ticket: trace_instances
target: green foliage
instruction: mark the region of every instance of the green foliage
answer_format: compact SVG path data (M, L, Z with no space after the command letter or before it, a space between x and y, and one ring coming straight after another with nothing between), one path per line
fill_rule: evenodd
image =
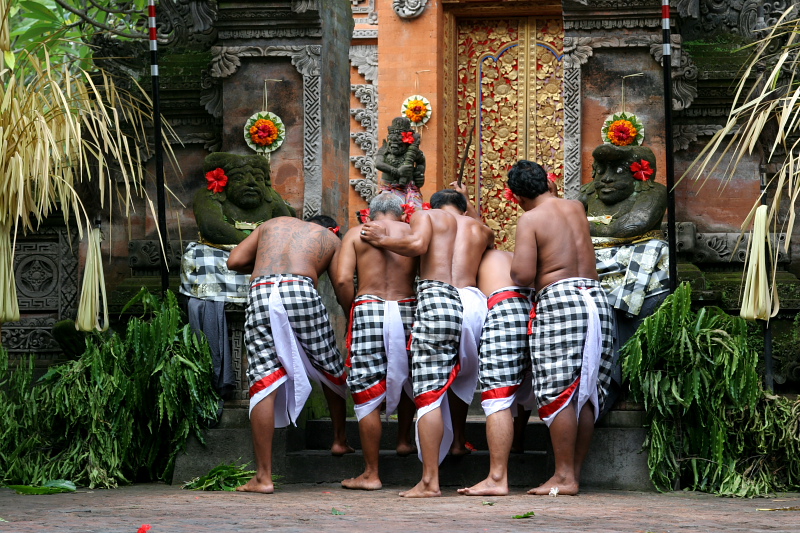
M0 418L6 422L0 428L0 482L38 485L49 479L62 478L91 487L111 487L133 480L170 480L176 456L184 447L189 436L194 435L202 442L203 422L215 416L218 398L211 385L211 355L205 338L197 338L182 318L175 296L170 291L162 301L143 289L128 305L141 304L144 316L132 318L128 323L125 336L93 334L88 336L84 353L76 360L53 366L34 385L32 357L25 359L14 369L9 368L7 352L0 353Z
M800 402L764 394L756 368L758 355L748 344L747 323L739 317L733 317L716 308L703 308L696 312L691 310L691 287L684 282L663 304L656 313L647 318L623 349L623 371L631 386L632 400L644 403L648 429L644 447L647 451L651 479L658 490L672 490L679 480L685 488L732 496L755 496L775 491L800 489Z
M76 492L76 485L70 481L61 479L59 480L53 480L46 482L41 486L21 485L8 485L8 488L15 490L18 494L37 495L45 495L69 492Z
M222 463L213 469L207 474L193 479L183 485L183 489L210 491L233 491L238 487L246 483L257 472L254 470L246 470L247 464L238 466L234 462L230 463ZM272 476L274 481L276 476Z

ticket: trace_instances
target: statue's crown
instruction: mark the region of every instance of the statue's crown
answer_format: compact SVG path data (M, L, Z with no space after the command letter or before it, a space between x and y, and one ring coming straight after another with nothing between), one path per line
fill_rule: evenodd
M411 128L411 123L409 119L405 117L397 117L393 119L392 124L388 128L389 134L398 134L402 132L412 131Z

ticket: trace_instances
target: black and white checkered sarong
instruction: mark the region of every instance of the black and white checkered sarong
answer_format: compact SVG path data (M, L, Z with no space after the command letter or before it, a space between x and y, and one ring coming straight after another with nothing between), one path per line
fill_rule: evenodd
M480 388L483 400L510 396L518 389L526 373L530 371L531 366L528 330L529 313L531 308L530 289L514 287L501 289L491 294L488 300L489 310L483 328L480 347Z
M577 386L580 379L589 319L589 313L583 298L584 290L589 292L598 310L602 340L602 353L600 357L597 384L597 393L601 411L610 385L613 356L613 312L606 298L605 292L598 281L584 278L570 278L548 285L536 295L534 308L531 314L531 329L530 344L535 392L539 407L539 416L544 419L556 412L568 402Z
M352 336L350 351L351 370L347 379L347 383L356 404L361 404L375 396L371 393L375 387L382 385L381 391L385 391L387 372L387 356L384 341L384 300L374 295L362 295L355 299L351 320ZM410 334L416 308L416 298L397 302L406 335L406 345Z
M463 308L457 289L451 285L440 281L430 280L419 280L417 296L418 300L415 320L412 330L411 350L412 354L412 381L415 403L419 409L431 404L444 394L456 375L455 370L459 362L459 345L460 345Z
M291 326L299 342L313 366L334 383L343 384L346 379L342 357L335 343L335 335L330 323L329 316L311 279L307 277L289 274L256 277L252 279L246 312L245 333L245 343L248 353L248 375L251 396L285 374L278 358L270 326L269 307L269 296L276 286L273 281L282 275L281 283L277 285Z

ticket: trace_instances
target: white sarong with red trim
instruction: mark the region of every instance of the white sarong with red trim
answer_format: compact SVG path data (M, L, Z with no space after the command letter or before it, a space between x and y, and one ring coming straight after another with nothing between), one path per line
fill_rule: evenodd
M483 328L480 346L480 374L481 404L486 416L507 409L512 409L512 415L516 416L517 404L525 400L524 408L530 409L530 399L532 395L528 327L529 315L532 303L530 299L532 291L529 287L521 287L514 286L500 289L490 294L487 304L488 312Z
M446 283L432 280L421 280L418 286L418 305L412 335L412 380L417 408L416 437L419 457L422 461L422 448L419 441L419 422L421 418L440 407L444 425L444 432L439 454L439 464L448 453L453 441L453 429L446 392L450 387L461 400L469 404L476 389L479 371L478 347L483 323L486 313L486 297L475 287L458 289Z
M342 397L346 397L345 376L341 355L336 347L335 338L327 313L311 278L288 274L255 277L251 280L245 324L245 342L248 352L248 376L250 383L250 412L262 400L275 390L275 427L280 428L296 422L311 391L309 377L329 388Z
M403 391L412 396L407 345L416 307L416 299L412 298L396 301L389 301L373 295L361 295L353 302L347 343L349 349L348 366L352 367L347 380L354 402L355 413L359 421L377 408L386 400L386 416L391 415L397 410Z
M535 297L535 305L531 312L530 328L532 333L530 343L534 380L534 388L539 408L539 417L549 426L557 415L572 401L576 401L576 416L587 402L594 406L595 421L601 411L610 386L613 355L613 317L612 310L598 281L584 278L569 278L554 283L541 290Z

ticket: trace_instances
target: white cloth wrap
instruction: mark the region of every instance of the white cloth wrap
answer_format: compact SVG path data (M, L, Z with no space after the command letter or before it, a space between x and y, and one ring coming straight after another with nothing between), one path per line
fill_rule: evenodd
M479 354L478 350L483 326L487 312L487 297L476 287L457 288L463 308L461 337L459 347L459 355L460 371L450 387L457 397L469 405L473 399L479 378ZM443 437L439 452L439 465L444 460L452 445L454 437L447 392L436 401L418 410L416 425L416 441L419 459L422 460L422 447L419 441L419 421L426 414L440 407L444 425Z
M249 413L262 400L281 385L287 385L278 390L275 400L274 417L276 428L287 427L290 423L295 425L312 390L309 377L319 383L323 383L341 397L346 398L346 385L333 383L312 365L299 342L291 326L280 295L279 285L282 279L280 275L274 282L270 295L269 304L270 327L279 361L287 373L268 387L260 391L250 398Z

